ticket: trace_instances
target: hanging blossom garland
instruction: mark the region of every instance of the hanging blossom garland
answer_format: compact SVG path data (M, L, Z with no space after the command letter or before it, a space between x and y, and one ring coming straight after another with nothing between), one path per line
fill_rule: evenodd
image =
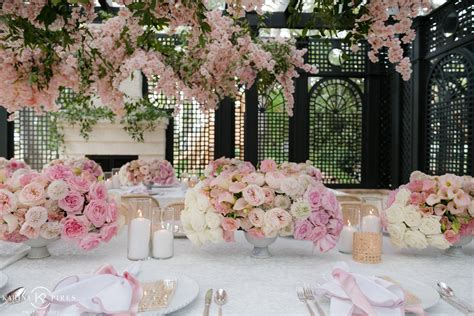
M379 54L384 48L387 49L388 61L395 65L395 70L402 75L403 80L407 81L410 79L412 71L412 65L409 57L404 57L404 52L402 45L407 45L412 43L416 37L416 33L412 26L413 19L418 16L421 12L428 12L431 6L430 0L371 0L366 6L367 13L363 14L357 22L353 31L355 34L360 33L368 27L368 31L365 36L371 47L368 57L374 63L379 62ZM353 52L358 50L358 46L353 43L352 48Z
M3 4L3 21L0 25L3 34L0 40L0 102L10 113L25 107L33 108L38 112L59 110L56 103L61 88L68 88L81 95L98 95L104 105L110 108L119 116L123 115L127 97L120 89L122 82L135 72L140 71L150 80L156 80L156 92L176 100L178 109L185 103L198 102L204 111L214 109L223 97L237 97L240 85L251 86L259 76L258 85L267 86L278 80L284 90L288 114L292 116L293 98L293 79L298 76L297 68L315 74L317 69L304 63L305 50L297 50L292 43L281 40L263 41L251 36L248 25L238 19L246 11L261 10L262 1L236 0L228 1L230 16L220 11L208 11L202 1L117 1L126 7L120 9L119 14L100 24L89 24L96 16L93 11L93 2L80 2L72 6L66 0L47 2L33 1L28 4L18 0L9 0ZM181 45L179 50L164 46L156 36L156 32L167 29L167 35L176 37Z

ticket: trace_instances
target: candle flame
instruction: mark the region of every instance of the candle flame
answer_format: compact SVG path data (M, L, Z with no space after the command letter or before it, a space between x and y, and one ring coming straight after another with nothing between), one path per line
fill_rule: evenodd
M347 226L351 226L351 224L350 220L347 220Z
M142 211L139 209L138 210L138 214L140 218L143 217Z

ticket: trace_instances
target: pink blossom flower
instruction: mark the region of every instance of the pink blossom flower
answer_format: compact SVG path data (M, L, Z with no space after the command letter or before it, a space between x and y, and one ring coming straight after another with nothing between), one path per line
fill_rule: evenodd
M69 191L69 192L66 196L66 197L58 201L58 206L69 214L76 214L82 212L85 200L83 195L76 191Z
M111 224L107 225L104 225L100 230L100 236L101 240L105 242L109 242L118 232L118 228L116 224Z
M70 240L81 238L87 235L88 231L89 222L87 220L84 216L69 216L62 220L62 233L61 235L63 239Z
M247 203L253 206L257 206L262 205L265 201L265 194L261 187L258 186L254 184L249 184L242 192L243 197Z
M446 230L444 234L444 235L446 239L449 243L454 244L460 241L460 234L456 234L453 230Z
M90 233L78 240L78 246L84 250L88 251L93 249L99 246L101 238L101 235L96 233Z
M265 173L270 172L276 171L277 167L277 165L275 161L270 159L265 159L267 160L263 160L260 165L260 170Z
M84 214L87 218L94 226L98 228L102 227L105 223L109 214L109 206L105 201L101 200L93 200L85 207L84 212Z
M422 193L414 192L410 195L410 203L414 205L420 205L424 203L425 202L424 195Z
M224 230L225 231L236 231L240 226L240 221L235 219L225 217L222 221L222 227Z
M454 197L454 203L455 203L457 208L466 208L470 205L471 201L471 199L470 195L464 192L463 190L459 189L454 192L455 196Z

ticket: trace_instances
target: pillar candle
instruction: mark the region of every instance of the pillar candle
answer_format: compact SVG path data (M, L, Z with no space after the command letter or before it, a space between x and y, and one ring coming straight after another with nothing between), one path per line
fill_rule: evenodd
M119 189L121 187L119 175L117 174L112 176L112 188L115 189Z
M128 258L132 260L140 260L145 259L149 256L150 246L151 220L142 217L138 217L131 220L129 229L128 240Z
M153 257L155 258L164 259L169 258L173 256L173 252L174 238L173 232L166 229L161 229L154 232L153 237Z
M373 232L377 233L381 231L381 221L379 217L375 215L370 214L363 217L362 220L361 227L361 231L366 232Z
M344 226L341 232L341 233L338 245L339 251L345 253L352 253L353 243L353 235L356 230L353 226L349 225L348 226Z

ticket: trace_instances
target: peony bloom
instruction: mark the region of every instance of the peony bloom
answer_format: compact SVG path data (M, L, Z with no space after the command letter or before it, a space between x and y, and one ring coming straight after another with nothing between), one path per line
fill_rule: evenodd
M58 201L58 206L69 214L76 214L82 212L85 200L83 195L76 191L70 191L65 198L62 199Z

